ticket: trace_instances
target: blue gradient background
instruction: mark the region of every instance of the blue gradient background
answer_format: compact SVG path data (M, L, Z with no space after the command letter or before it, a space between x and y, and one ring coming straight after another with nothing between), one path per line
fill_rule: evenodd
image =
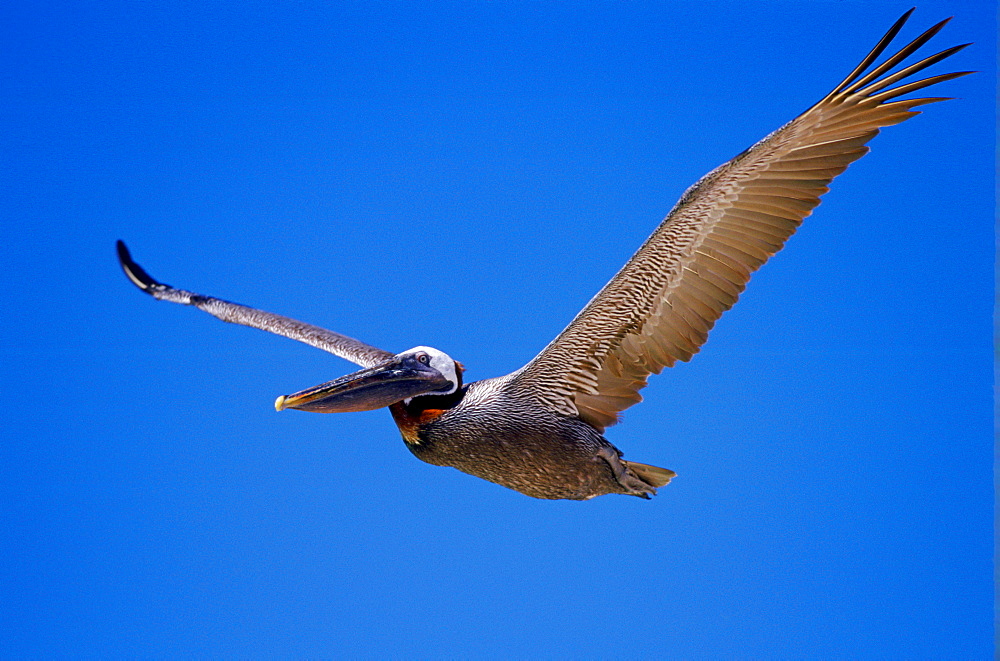
M9 657L448 657L677 658L712 657L989 658L993 642L992 358L995 9L993 2L922 2L904 37L955 14L936 46L977 42L944 66L983 72L942 86L939 93L959 97L877 137L782 253L765 266L695 359L659 375L609 436L632 459L673 468L680 476L652 502L610 496L584 503L538 501L408 455L387 412L331 416L273 412L273 398L347 373L353 366L313 349L142 296L123 277L114 260L114 240L126 239L139 263L164 282L308 320L394 351L430 343L465 363L471 380L507 373L533 357L630 256L689 184L809 106L842 79L908 5L847 0L806 2L96 3L10 2L0 7L2 203L0 364L3 392L0 654Z

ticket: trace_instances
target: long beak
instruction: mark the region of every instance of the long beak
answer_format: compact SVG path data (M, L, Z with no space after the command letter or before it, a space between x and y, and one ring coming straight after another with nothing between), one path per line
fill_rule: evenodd
M387 362L287 396L279 396L275 402L275 410L294 409L326 413L367 411L385 407L408 398L442 389L451 386L451 382L434 369L412 361L404 361L397 357Z

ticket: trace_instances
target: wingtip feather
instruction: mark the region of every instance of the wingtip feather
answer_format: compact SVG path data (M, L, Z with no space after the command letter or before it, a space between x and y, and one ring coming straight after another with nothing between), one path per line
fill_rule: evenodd
M116 244L117 254L120 266L127 277L136 287L145 292L151 294L154 287L161 284L146 273L144 269L133 260L125 243L121 240L117 240Z

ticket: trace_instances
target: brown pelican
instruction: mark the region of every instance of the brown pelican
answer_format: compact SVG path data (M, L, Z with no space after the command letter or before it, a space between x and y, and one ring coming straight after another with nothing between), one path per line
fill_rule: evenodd
M710 173L689 188L642 247L546 348L522 368L508 375L467 384L462 381L463 366L442 351L422 345L395 355L339 334L289 318L167 286L149 276L118 241L118 254L122 268L136 286L158 299L196 307L225 321L250 326L306 343L363 366L362 371L277 399L275 408L331 413L389 408L410 452L428 463L455 468L540 499L586 499L611 492L648 498L675 476L672 471L622 459L622 453L602 436L603 429L616 423L620 412L638 402L649 375L694 356L718 318L734 304L754 271L778 250L820 201L830 182L869 150L865 145L883 128L917 115L916 107L946 99L935 97L898 99L904 95L972 72L947 73L909 82L911 76L961 50L966 45L952 47L892 73L893 69L933 37L947 21L935 25L881 64L875 64L911 14L909 10L840 85L808 110Z

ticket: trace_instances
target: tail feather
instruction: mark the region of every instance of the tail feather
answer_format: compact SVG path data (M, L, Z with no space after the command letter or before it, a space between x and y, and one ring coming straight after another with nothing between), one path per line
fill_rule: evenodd
M624 460L621 462L633 473L638 477L653 487L661 487L669 483L677 474L673 471L655 466Z

